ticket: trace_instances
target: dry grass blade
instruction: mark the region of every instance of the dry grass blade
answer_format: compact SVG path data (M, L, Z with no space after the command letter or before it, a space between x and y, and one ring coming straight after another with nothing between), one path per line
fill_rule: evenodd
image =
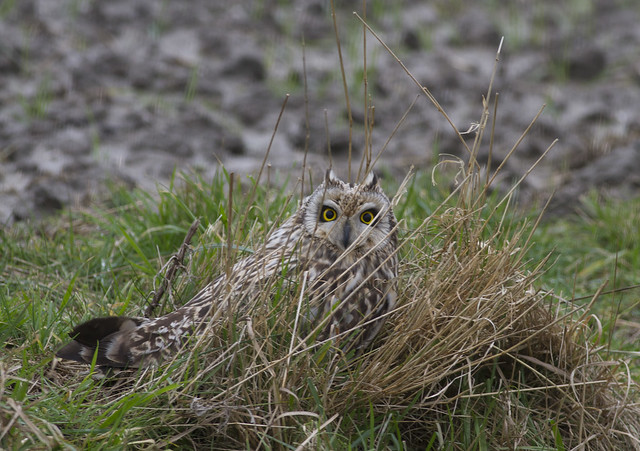
M200 223L200 219L195 219L190 227L178 252L173 255L169 262L169 268L164 276L160 287L155 293L152 301L145 311L145 317L150 317L158 306L167 288L172 282L176 274L177 269L184 265L184 259L188 248L194 235L197 230Z
M427 97L437 109L445 118L456 133L456 134L460 139L461 143L469 154L471 152L458 129L449 116L440 104L427 87L422 85L412 74L402 61L386 44L367 23L367 22L355 12L353 14L358 18L367 29L385 49L396 61L410 78Z

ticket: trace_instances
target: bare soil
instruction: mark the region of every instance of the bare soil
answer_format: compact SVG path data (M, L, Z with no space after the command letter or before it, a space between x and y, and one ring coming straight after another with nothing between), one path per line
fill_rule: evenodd
M117 180L148 189L167 181L174 168L196 170L209 177L223 163L228 170L243 174L257 170L267 149L287 93L289 97L267 163L284 172L300 166L307 148L310 166L319 169L327 167L329 145L337 171L343 175L350 142L357 161L365 144L365 100L362 75L364 68L362 26L350 7L340 4L336 13L353 121L351 133L329 1L303 0L294 2L193 0L189 2L142 0L24 0L0 3L0 224L47 215L67 205L89 204L104 190L106 180ZM505 166L500 183L520 177L557 137L560 142L520 188L521 201L543 199L556 190L552 212L573 212L581 195L594 188L620 196L637 195L640 188L640 9L632 0L550 1L533 2L380 0L367 4L367 21L419 81L432 92L461 131L479 120L501 35L505 38L494 89L500 96L491 167L499 165L542 106L546 105L542 116ZM369 34L366 41L368 102L376 108L371 144L376 154L392 136L379 164L400 175L411 165L430 169L441 153L465 157L463 147L448 123L380 44ZM488 138L478 159L488 162ZM412 102L416 102L398 130L393 132Z

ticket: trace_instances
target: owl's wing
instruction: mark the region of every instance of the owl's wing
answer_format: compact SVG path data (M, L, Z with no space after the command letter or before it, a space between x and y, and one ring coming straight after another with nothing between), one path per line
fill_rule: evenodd
M69 334L73 340L64 346L56 353L57 357L84 363L91 363L95 357L97 365L121 368L126 367L133 368L159 362L179 349L193 332L203 324L213 304L213 295L216 285L215 281L198 293L188 304L173 312L155 319L128 317L108 317L94 318L75 327Z
M57 351L56 356L62 358L87 363L91 363L98 347L99 349L96 359L97 365L107 365L120 367L125 366L127 362L123 358L117 359L112 357L108 357L110 347L113 341L120 341L120 338L126 336L128 332L143 324L145 320L144 318L120 317L113 316L109 317L94 318L75 327L68 335L74 340L67 344Z
M106 317L93 319L79 325L69 335L74 340L64 346L56 353L57 357L90 364L95 357L97 365L113 367L126 367L133 368L156 363L173 355L183 346L192 334L206 323L213 306L217 307L212 314L224 312L231 297L241 302L246 301L250 292L260 289L266 281L282 276L281 271L284 264L288 272L297 266L297 259L281 249L272 240L264 251L242 260L235 264L229 278L222 275L206 287L180 309L155 319L124 317Z

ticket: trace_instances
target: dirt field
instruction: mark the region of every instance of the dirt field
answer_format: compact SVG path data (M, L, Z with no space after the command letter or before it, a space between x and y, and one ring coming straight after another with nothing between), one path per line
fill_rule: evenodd
M310 165L319 169L327 167L328 134L337 172L344 174L350 138L348 116L329 1L307 0L293 2L112 0L108 2L77 0L22 0L0 3L0 224L45 215L67 204L89 204L104 188L105 181L113 178L147 188L165 182L176 166L211 174L223 163L228 170L242 174L256 170L263 159L287 93L289 98L268 160L272 167L286 171L299 166L308 147ZM505 40L493 91L500 93L492 166L499 164L544 103L543 115L506 165L501 181L520 176L557 137L560 141L520 190L522 200L543 198L556 189L553 212L571 212L578 196L595 187L623 196L639 192L640 177L640 7L633 1L600 0L544 1L535 2L378 0L367 3L367 21L419 81L431 91L461 131L479 120L501 35ZM371 145L376 154L393 134L380 162L398 176L410 166L430 168L441 154L465 155L451 127L384 48L369 33L366 44L369 101L376 109ZM362 23L342 1L336 12L353 121L351 140L357 160L365 143L365 100L362 75L364 67ZM417 97L415 104L396 133L395 128ZM479 159L487 161L488 138ZM361 3L356 2L359 16L365 16Z

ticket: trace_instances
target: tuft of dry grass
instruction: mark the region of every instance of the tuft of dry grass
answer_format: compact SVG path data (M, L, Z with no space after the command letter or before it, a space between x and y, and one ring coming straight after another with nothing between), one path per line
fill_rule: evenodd
M389 445L390 435L399 436L399 449L413 449L428 444L462 450L473 444L491 449L545 446L568 449L639 449L640 408L637 404L637 387L622 362L603 360L599 320L586 309L581 309L536 285L548 262L542 260L532 272L524 269L531 230L523 225L513 230L511 223L498 217L506 214L483 200L485 189L478 189L478 177L467 177L433 214L411 229L402 221L399 304L370 350L362 356L346 355L330 341L317 344L302 326L298 306L306 291L304 276L295 281L272 280L253 298L226 299L231 308L218 311L210 320L208 333L195 337L175 359L164 367L122 377L100 389L114 412L139 393L156 394L153 402L143 408L153 410L155 422L144 433L154 435L153 445L234 448L282 447L296 449L330 449ZM231 265L217 254L212 261L189 267L185 281L202 271L223 271ZM393 202L401 201L402 186Z
M484 207L470 209L461 196L449 207L444 206L412 230L406 229L401 243L400 302L372 349L362 357L345 356L329 342L317 344L301 335L296 308L305 288L302 280L294 290L282 290L277 281L252 301L249 312L221 315L211 324L212 330L171 367L171 379L186 382L170 396L174 406L166 424L176 432L165 445L186 434L200 429L205 437L219 437L218 446L259 448L283 442L299 449L329 449L350 444L368 421L376 422L370 433L383 441L385 424L392 422L407 450L429 443L448 443L454 449L463 449L474 441L468 422L475 418L478 437L491 449L543 446L592 449L638 449L640 432L640 409L636 403L637 387L621 362L602 360L598 318L535 286L546 262L530 273L524 269L527 238L523 228L511 232L501 223L490 227Z

